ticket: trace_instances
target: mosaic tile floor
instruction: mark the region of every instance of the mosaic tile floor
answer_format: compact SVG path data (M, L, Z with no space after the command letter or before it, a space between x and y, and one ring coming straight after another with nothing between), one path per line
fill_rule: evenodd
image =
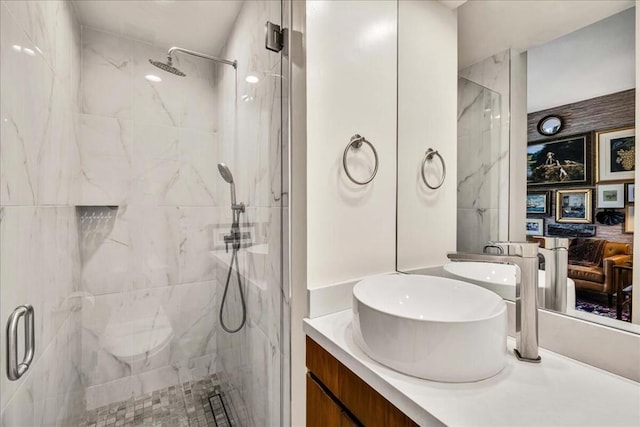
M197 381L186 382L181 385L176 385L124 401L87 411L79 427L123 427L136 426L189 427L230 427L239 425L235 422L234 412L227 395L222 390L221 384L216 374L208 378ZM221 405L215 405L215 418L208 398L222 392L221 398L226 408L226 413Z

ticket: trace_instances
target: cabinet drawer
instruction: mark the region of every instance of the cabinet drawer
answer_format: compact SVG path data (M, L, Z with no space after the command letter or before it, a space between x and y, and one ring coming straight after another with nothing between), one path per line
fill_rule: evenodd
M350 417L325 391L308 372L307 377L307 427L325 427L329 426L344 427L356 427L358 424L350 418Z
M418 425L355 374L346 367L311 338L306 337L306 358L307 368L320 383L339 401L341 406L347 409L362 425L370 427L382 426L387 427L417 427ZM316 404L307 399L308 411L316 409L308 406Z

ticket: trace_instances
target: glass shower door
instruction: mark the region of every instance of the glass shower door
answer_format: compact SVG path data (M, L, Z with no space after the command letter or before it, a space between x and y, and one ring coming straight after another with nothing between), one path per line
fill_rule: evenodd
M176 2L124 2L0 1L1 84L0 199L0 343L1 380L0 425L90 425L105 422L210 424L225 417L239 425L282 425L288 407L283 398L283 355L287 353L284 320L289 314L283 291L283 195L282 54L264 49L265 22L281 23L282 1ZM34 306L35 353L32 364L21 378L9 380L6 373L6 324L13 310L22 305ZM167 61L168 47L185 44L172 54L172 65L186 76L170 73L149 61ZM206 27L226 29L200 38L197 22L210 20ZM18 356L24 353L23 322L18 323ZM126 17L134 22L127 28L108 27ZM224 162L232 178L221 176L217 164ZM165 21L184 35L166 31ZM236 201L232 203L230 180L234 185ZM228 60L224 62L207 60L206 55ZM205 57L191 54L185 50L206 52ZM221 322L238 332L226 332ZM235 245L237 262L231 262Z

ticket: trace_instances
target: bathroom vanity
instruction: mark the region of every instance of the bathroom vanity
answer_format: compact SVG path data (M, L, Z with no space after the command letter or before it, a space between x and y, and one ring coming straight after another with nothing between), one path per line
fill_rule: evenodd
M418 426L411 419L371 387L312 339L307 336L306 340L307 390L307 425L311 427L318 426L356 426L359 422L365 425L381 424L387 426Z
M304 330L307 337L307 425L365 425L369 426L414 425L592 425L623 426L640 425L640 387L638 383L548 351L541 349L542 364L519 362L512 353L515 340L508 338L509 353L506 366L499 374L482 381L456 384L424 380L399 373L372 360L357 346L352 337L352 310L346 310L304 321Z

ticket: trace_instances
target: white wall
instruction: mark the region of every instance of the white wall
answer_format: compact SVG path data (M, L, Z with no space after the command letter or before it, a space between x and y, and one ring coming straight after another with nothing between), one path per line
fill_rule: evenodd
M351 279L395 270L396 96L396 49L397 1L317 1L307 3L307 195L307 286L311 288ZM377 175L369 185L358 186L348 180L342 168L342 154L351 136L358 133L364 136L377 148L380 163ZM371 152L364 147L357 153L351 150L349 163L355 176L365 180L373 164Z
M528 50L527 88L528 92L528 112L534 112L550 108L625 90L635 88L635 9L631 8L617 14L540 46Z
M509 101L510 121L509 137L510 145L510 157L509 214L509 241L525 241L526 198L527 189L526 174L527 118L525 109L528 95L526 87L527 77L527 54L511 50L510 71L510 97Z
M446 263L446 252L456 250L456 210L457 140L457 11L449 9L436 2L402 1L399 7L398 144L398 218L397 222L398 244L398 269L406 270ZM442 187L437 190L429 190L422 181L420 171L425 152L429 147L439 151L446 163L447 177ZM440 172L430 173L439 167L436 161L427 167L429 180L435 184L440 177Z
M459 69L465 68L494 54L509 49L524 51L543 44L569 33L580 29L633 6L633 0L590 0L550 1L528 0L508 1L475 0L464 3L459 9Z

